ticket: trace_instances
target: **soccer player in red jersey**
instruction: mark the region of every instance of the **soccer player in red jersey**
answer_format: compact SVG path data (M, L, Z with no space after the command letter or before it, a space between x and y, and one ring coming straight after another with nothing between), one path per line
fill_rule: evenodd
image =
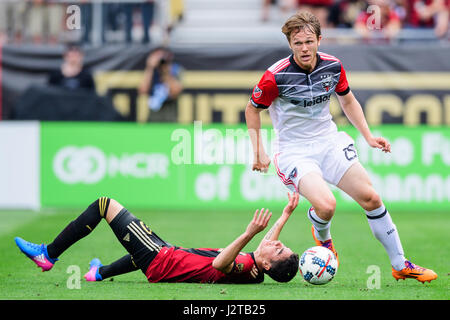
M438 277L434 271L417 266L405 258L397 229L380 197L372 185L369 175L359 162L353 139L344 132L338 131L329 110L330 96L335 93L342 109L350 121L355 126L371 147L380 149L384 152L391 152L391 146L385 138L373 136L366 121L362 108L350 89L344 68L340 60L331 55L318 51L321 39L321 26L316 17L307 11L296 14L287 20L282 28L293 54L272 65L264 74L254 89L245 111L246 120L254 154L253 170L266 172L271 161L261 142L260 123L260 112L268 108L276 135L276 152L273 159L278 176L286 187L304 196L312 205L308 212L308 217L312 223L312 231L315 242L332 250L337 255L330 233L330 224L336 208L336 200L327 183L335 185L349 195L365 210L372 233L383 245L389 257L392 267L392 275L397 279L413 278L422 282L434 280Z
M49 244L35 244L16 237L15 241L20 250L44 271L50 270L63 252L76 242L90 233L98 224L102 218L106 220L120 242L129 253L125 256L109 265L103 266L97 258L91 261L88 273L84 276L87 281L100 281L111 277L140 269L146 275L148 282L189 282L212 283L260 283L264 281L264 274L268 274L273 279L279 282L289 282L298 272L299 256L280 242L278 238L283 227L298 204L299 194L295 193L292 195L288 194L289 200L280 217L263 239L255 251L247 253L241 251L254 236L266 228L271 217L272 213L266 209L256 210L253 218L244 232L226 247L222 249L214 248L185 248L172 245L163 240L156 234L142 221L138 219L116 201L107 197L103 197L95 201L76 219L68 224L64 230Z

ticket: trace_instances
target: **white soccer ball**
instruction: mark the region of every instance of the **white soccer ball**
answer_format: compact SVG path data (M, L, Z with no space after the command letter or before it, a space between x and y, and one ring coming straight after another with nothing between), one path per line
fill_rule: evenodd
M333 252L325 247L320 246L316 246L308 249L304 251L300 258L299 265L299 269L300 273L304 280L312 284L316 285L320 285L325 284L329 282L333 279L336 274L338 267L338 263L336 258Z

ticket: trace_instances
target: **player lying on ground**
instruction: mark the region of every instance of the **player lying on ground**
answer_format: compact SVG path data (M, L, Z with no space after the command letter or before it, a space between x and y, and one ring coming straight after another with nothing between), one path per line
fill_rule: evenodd
M342 109L350 121L355 126L371 147L378 148L385 152L391 152L391 146L385 138L373 136L366 121L362 108L350 89L342 62L336 57L317 51L322 38L320 23L315 16L306 11L293 16L287 20L282 29L292 51L291 55L277 62L266 71L254 90L245 112L246 120L255 156L253 170L266 172L271 161L261 143L260 129L261 125L260 112L265 109L269 111L277 137L278 152L274 156L274 164L281 180L289 189L301 193L312 205L307 215L313 224L312 231L316 244L328 247L337 255L330 235L330 224L336 208L336 201L327 183L335 185L349 195L365 210L371 230L376 238L381 242L389 256L392 267L392 275L397 279L414 278L422 282L436 279L437 275L431 270L417 266L406 259L397 230L381 198L375 190L367 173L359 162L353 139L344 132L338 132L329 110L331 95L335 93Z
M219 283L263 283L265 273L278 282L288 282L295 276L298 270L299 257L277 239L286 222L298 204L299 196L296 192L292 196L288 194L289 200L280 217L263 239L255 251L248 253L241 252L247 243L257 234L266 228L272 213L263 209L256 211L252 220L242 234L224 249L198 248L189 249L171 245L160 238L144 223L133 215L115 200L103 197L95 201L76 219L68 224L66 228L49 244L34 244L17 237L15 241L20 250L45 271L50 270L63 252L76 242L90 233L104 217L120 242L125 248L129 254L107 266L103 266L97 258L91 261L89 272L85 275L86 281L100 281L110 277L122 274L140 269L146 276L149 282L196 282Z

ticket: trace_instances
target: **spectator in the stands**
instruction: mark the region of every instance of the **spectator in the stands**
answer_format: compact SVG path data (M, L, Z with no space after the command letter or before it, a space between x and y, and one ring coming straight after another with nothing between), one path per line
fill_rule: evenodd
M315 15L318 19L322 28L329 28L328 18L330 10L335 0L297 0L298 6L298 11L308 11Z
M401 22L403 28L406 19L407 13L407 1L410 1L408 0L390 0L390 4L393 11L395 11L395 12L401 21Z
M140 13L141 17L142 27L142 31L143 35L141 39L142 43L150 43L150 28L153 22L155 5L154 0L145 0L145 1L134 3L124 3L123 7L125 14L126 19L125 24L125 39L127 43L131 43L133 41L132 36L132 32L134 25L133 17L135 11Z
M442 38L448 33L449 25L450 0L406 0L406 13L405 27L412 28L433 28L437 37Z
M64 9L65 5L55 0L31 0L31 6L29 10L29 31L35 44L47 43L52 44L56 44L59 39L61 31L63 27Z
M48 80L49 85L57 86L73 90L82 89L91 90L95 90L95 85L92 73L85 68L84 63L84 54L82 49L78 46L74 44L69 44L66 49L63 55L63 61L59 69L51 73Z
M371 43L377 43L390 42L395 40L402 27L400 19L394 10L390 6L390 2L387 0L368 0L368 4L377 6L371 8L375 10L366 10L361 12L354 25L354 29L361 35L366 42Z
M26 4L25 2L4 2L0 1L0 44L9 42L14 43L18 43L22 42L24 35L25 16Z
M283 17L283 20L287 19L289 15L293 14L297 6L297 0L262 0L262 9L261 14L262 14L261 18L263 22L266 22L270 20L271 8L276 7L278 11L279 10Z
M176 121L177 117L177 100L183 89L180 78L182 67L173 61L174 57L171 51L164 47L160 47L153 50L147 57L143 80L139 88L139 94L148 94L148 106L150 110L149 121L154 122L167 122Z
M352 28L359 15L362 11L367 9L367 1L361 0L339 0L334 2L333 6L330 9L328 20L330 27L339 28Z

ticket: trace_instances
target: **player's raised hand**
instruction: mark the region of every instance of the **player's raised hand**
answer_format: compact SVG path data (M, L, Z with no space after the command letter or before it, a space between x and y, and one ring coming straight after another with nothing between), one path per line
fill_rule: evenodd
M273 213L266 209L265 212L263 207L260 211L258 210L255 211L254 216L247 228L247 232L251 235L253 236L260 232L266 228L270 219Z
M252 168L253 171L258 171L264 173L266 173L267 172L271 161L267 154L263 152L260 152L255 155L254 162Z
M155 69L160 63L165 53L164 51L160 50L156 50L147 57L146 64L147 68Z
M382 151L386 153L391 152L391 146L390 144L385 138L381 137L372 137L367 140L368 144L372 147L381 149Z
M299 193L295 192L291 195L288 191L288 196L289 200L283 211L283 214L290 216L297 206L299 201Z

